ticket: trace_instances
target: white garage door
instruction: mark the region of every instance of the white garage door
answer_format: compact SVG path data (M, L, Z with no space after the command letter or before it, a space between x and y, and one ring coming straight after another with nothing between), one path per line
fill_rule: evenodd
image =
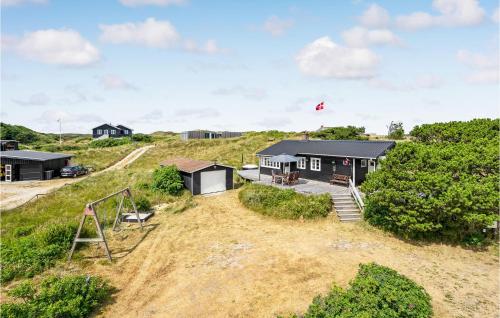
M218 171L201 172L201 194L211 193L215 192L226 191L226 170L216 170Z

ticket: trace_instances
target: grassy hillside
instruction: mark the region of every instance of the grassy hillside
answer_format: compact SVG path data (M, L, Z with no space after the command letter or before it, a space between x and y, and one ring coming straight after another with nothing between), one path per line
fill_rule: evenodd
M58 140L55 135L40 133L20 125L12 125L4 123L0 123L0 139L16 140L23 144L48 143L54 142Z

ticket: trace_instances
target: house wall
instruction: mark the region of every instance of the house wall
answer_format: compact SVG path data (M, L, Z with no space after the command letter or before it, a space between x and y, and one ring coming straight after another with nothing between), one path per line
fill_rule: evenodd
M201 172L208 171L226 170L226 189L232 189L233 187L233 168L226 167L217 165L215 165L193 173L193 190L191 194L196 195L200 194L201 190Z
M93 138L97 138L103 135L104 135L104 130L107 129L109 137L114 138L123 137L120 132L120 129L116 127L114 127L108 124L104 124L102 125L92 129L92 132ZM114 135L111 134L111 130L113 129L117 130L116 134ZM103 133L99 134L98 135L98 130L101 129Z
M184 185L190 192L192 188L192 182L193 178L191 177L194 176L190 173L184 172L181 171L180 173L183 180Z
M300 171L300 178L328 182L330 181L333 173L350 176L352 179L353 171L353 158L349 158L351 164L348 166L344 166L343 163L345 157L338 157L306 155L297 155L297 157L306 157L306 169L296 169L296 163L291 163L291 171ZM362 168L361 165L361 159L355 158L356 176L356 185L361 184L366 179L366 175L368 172L368 159L367 162L367 166ZM311 158L321 158L321 171L317 171L311 170ZM264 167L261 167L261 173L267 175L271 175L273 170L281 171L283 169L276 169ZM334 165L335 167L335 173L334 170Z

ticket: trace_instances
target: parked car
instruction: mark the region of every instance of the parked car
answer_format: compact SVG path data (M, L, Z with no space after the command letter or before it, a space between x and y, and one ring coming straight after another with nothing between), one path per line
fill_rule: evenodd
M81 175L85 175L89 172L87 168L83 166L79 165L74 165L76 166L68 166L61 169L60 173L61 177L76 177Z

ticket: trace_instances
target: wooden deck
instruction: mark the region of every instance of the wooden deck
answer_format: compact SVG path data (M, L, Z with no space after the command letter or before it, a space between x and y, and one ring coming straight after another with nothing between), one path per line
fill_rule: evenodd
M317 194L328 193L332 195L345 194L350 194L348 187L337 185L332 185L328 183L300 178L298 183L294 185L283 185L270 182L272 181L271 176L262 174L261 173L259 181L259 174L257 169L253 170L241 170L237 171L238 175L244 179L257 183L262 184L275 186L279 188L286 189L293 189L299 193L310 194Z

